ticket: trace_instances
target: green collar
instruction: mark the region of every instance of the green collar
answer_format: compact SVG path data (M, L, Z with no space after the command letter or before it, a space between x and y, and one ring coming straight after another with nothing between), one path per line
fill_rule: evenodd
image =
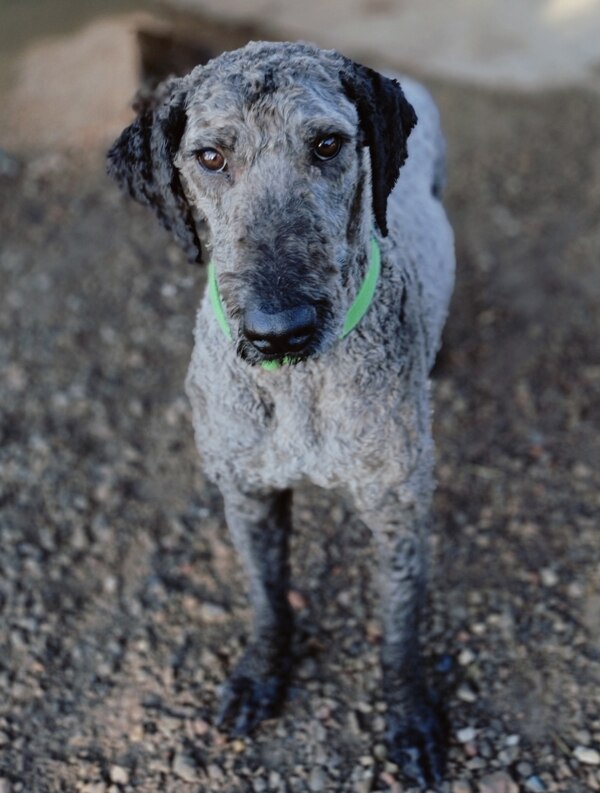
M380 248L377 240L373 237L371 243L371 258L369 267L362 284L346 315L343 327L338 338L343 339L357 326L368 310L371 304L379 277L381 268L381 257ZM208 266L208 282L209 298L218 323L224 334L229 340L233 340L231 332L225 313L218 287L215 269L212 260ZM261 362L261 367L269 371L280 367L280 362L275 360ZM287 356L282 359L282 364L288 364L293 361Z

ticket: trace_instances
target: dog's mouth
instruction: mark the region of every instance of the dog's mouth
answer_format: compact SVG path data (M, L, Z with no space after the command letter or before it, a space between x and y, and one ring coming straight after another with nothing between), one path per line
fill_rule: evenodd
M240 358L251 365L266 365L265 368L274 368L287 365L293 366L318 356L322 352L321 345L318 340L313 339L310 344L298 351L271 353L264 353L259 350L249 341L242 336L237 343L237 353Z

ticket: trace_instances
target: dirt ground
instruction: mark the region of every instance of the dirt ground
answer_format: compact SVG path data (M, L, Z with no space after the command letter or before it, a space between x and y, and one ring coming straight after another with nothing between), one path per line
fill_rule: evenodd
M249 791L400 791L393 765L386 763L377 659L379 638L368 532L334 496L309 488L296 495L292 598L298 619L297 664L290 696L280 718L264 725L252 740L230 742L212 726L219 688L243 645L249 616L241 573L230 544L217 491L202 476L183 387L204 273L189 266L148 212L123 198L105 176L100 150L0 156L0 390L0 789L1 793ZM600 588L598 407L600 403L600 97L580 91L525 95L428 82L440 106L449 143L448 207L457 236L458 280L444 347L433 378L438 459L430 595L424 642L430 673L446 699L450 724L449 788L455 793L506 791L581 793L600 790Z

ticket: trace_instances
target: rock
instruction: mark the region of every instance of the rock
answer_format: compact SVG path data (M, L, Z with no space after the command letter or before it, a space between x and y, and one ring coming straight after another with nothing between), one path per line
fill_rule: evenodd
M314 793L319 793L327 789L327 777L324 771L318 767L314 767L311 771L309 776L308 783L309 789Z
M232 743L232 748L234 752L239 754L244 752L246 748L246 745L243 739L235 739Z
M546 788L540 778L536 776L530 776L525 782L525 789L531 793L545 793Z
M543 586L548 587L555 587L559 580L557 573L551 568L544 568L540 570L540 579Z
M467 666L473 663L475 659L475 654L471 649L465 648L459 653L458 661L461 666Z
M518 763L517 768L517 772L523 777L529 777L533 772L533 766L528 762L524 761Z
M200 609L200 616L203 622L214 624L222 622L227 619L228 615L227 611L221 605L206 602L201 604Z
M481 771L489 767L488 763L483 757L475 756L467 762L467 769L475 771ZM485 790L483 793L496 793Z
M477 699L477 695L469 685L463 684L458 688L457 695L460 700L467 703L474 703Z
M183 781L192 783L198 781L197 769L191 758L181 752L177 752L173 759L172 768L173 774Z
M474 728L470 727L459 729L456 734L457 740L461 743L468 743L474 740L476 736L477 732Z
M223 771L220 766L215 763L210 763L206 769L210 779L215 782L223 782L225 778Z
M518 786L507 773L501 771L485 776L480 780L478 789L479 793L518 793Z
M402 788L398 782L391 773L385 771L380 774L380 778L388 787L389 793L402 793Z
M452 784L451 793L472 793L472 788L470 784L467 780L457 780Z
M600 765L600 753L594 749L580 745L576 747L573 753L577 760L582 763L588 765Z
M129 783L130 776L129 771L125 768L121 766L117 765L112 765L109 770L109 775L110 779L114 784L125 785Z
M0 778L0 793L12 793L12 788L11 784L9 780L5 778Z
M579 745L588 746L592 741L592 736L588 729L582 729L575 732L575 739Z
M515 762L518 756L520 751L518 746L510 746L505 749L499 752L498 757L499 762L504 766L508 766Z

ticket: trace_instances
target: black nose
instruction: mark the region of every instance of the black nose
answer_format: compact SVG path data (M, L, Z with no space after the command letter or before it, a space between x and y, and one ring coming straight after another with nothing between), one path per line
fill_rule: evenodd
M276 313L269 313L259 308L248 308L244 314L243 333L257 350L264 354L276 354L283 355L291 353L298 353L305 349L314 335L316 328L317 315L315 307L308 305L301 305Z

